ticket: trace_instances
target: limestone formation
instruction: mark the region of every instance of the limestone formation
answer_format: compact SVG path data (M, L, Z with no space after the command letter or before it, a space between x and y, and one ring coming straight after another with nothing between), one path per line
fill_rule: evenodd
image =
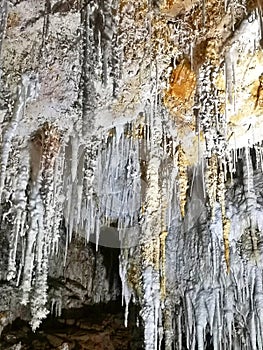
M260 0L37 0L0 0L0 281L0 329L4 335L0 348L28 349L24 335L13 336L16 325L32 336L28 323L34 332L46 332L44 341L31 346L70 350L77 346L116 349L122 345L116 333L125 338L123 347L141 349L141 331L145 350L169 349L263 349L263 248L262 241L263 219L262 183L263 160L262 144L263 138L263 10ZM123 318L106 315L98 327L98 337L90 324L76 325L71 315L69 321L78 335L68 338L57 331L52 335L44 322L66 322L65 314L90 307L100 310L116 302L123 305Z

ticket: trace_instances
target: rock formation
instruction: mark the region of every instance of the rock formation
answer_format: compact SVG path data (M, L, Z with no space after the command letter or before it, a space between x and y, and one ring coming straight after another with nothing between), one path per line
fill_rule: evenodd
M263 219L262 181L263 161L262 145L263 131L263 5L259 0L60 0L0 0L0 126L0 242L0 329L3 333L2 348L18 349L41 348L73 349L79 346L85 349L141 349L143 340L145 350L168 349L253 349L263 349L263 248L262 241ZM58 330L54 335L45 321L73 325L76 332L87 333L82 343L77 335L68 338ZM94 318L94 330L91 319L77 317L74 310L95 310L105 316L104 321ZM37 335L45 334L45 341L30 346L25 339L34 338L27 323ZM103 307L123 304L122 310L103 312ZM26 330L23 335L11 338L17 328ZM118 332L124 340L112 339Z

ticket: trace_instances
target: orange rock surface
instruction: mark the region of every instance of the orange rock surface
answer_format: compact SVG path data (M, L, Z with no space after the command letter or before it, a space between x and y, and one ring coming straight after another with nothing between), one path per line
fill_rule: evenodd
M172 72L170 78L169 88L164 92L164 103L167 108L175 115L180 123L184 122L182 113L190 108L193 104L193 95L196 85L196 75L190 66L190 62L185 59L183 59L180 63Z

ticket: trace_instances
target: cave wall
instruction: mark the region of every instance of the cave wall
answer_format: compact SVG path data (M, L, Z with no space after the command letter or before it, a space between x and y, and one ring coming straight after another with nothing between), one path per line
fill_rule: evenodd
M143 325L145 350L157 349L159 344L167 349L205 349L212 345L214 349L261 349L263 341L263 309L261 233L262 229L262 111L263 105L262 4L251 0L210 1L187 0L137 1L133 3L127 0L70 0L10 1L0 0L0 39L1 61L0 114L1 135L0 142L0 225L1 330L18 317L30 322L34 331L49 314L60 315L62 311L122 299L124 306L124 325L128 324L129 304L131 300L140 307L139 317Z

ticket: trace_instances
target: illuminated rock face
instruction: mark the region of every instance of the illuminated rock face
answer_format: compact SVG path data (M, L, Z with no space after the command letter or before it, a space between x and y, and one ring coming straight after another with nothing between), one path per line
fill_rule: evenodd
M205 349L212 345L214 349L262 349L263 338L262 235L263 226L262 205L262 122L263 102L262 7L255 1L138 1L118 0L98 1L2 1L0 7L1 87L0 91L1 155L0 171L1 221L1 288L6 297L1 300L1 328L19 316L28 319L35 330L50 311L60 314L61 310L117 299L122 295L126 307L125 320L127 324L130 299L140 307L140 315L144 328L144 341L146 350L157 349L160 343L166 349ZM119 249L119 266L109 273L102 246ZM96 255L90 245L85 246L91 240L99 250Z

